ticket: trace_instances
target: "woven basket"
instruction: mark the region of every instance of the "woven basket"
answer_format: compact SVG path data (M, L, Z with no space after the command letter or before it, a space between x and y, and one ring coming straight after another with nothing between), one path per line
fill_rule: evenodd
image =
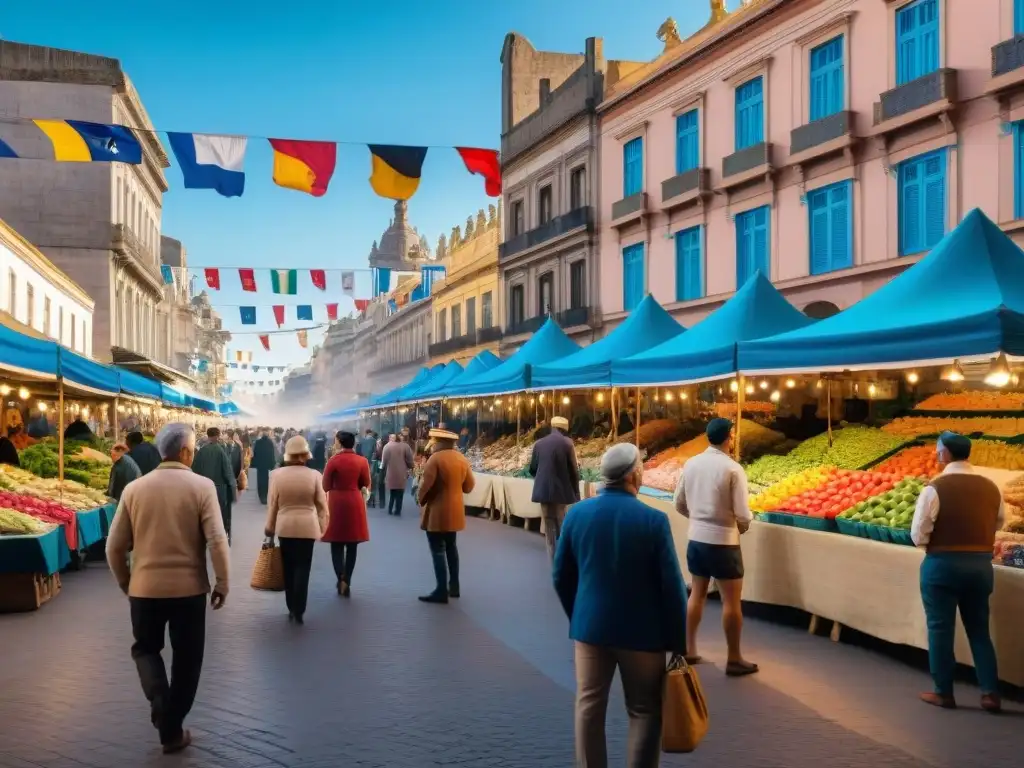
M251 588L258 590L279 592L284 590L285 584L281 552L279 547L270 545L260 549L251 578Z

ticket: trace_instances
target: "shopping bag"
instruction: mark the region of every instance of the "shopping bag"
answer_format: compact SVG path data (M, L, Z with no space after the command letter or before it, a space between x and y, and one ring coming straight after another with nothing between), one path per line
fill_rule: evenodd
M247 489L248 481L248 471L244 468L239 475L237 479L237 489L240 493Z
M693 752L707 733L709 720L706 702L696 669L686 663L682 656L676 656L669 663L665 679L662 712L662 748L665 753Z
M282 559L280 548L270 543L264 543L258 555L251 578L251 587L256 590L273 591L279 592L284 590L285 584Z

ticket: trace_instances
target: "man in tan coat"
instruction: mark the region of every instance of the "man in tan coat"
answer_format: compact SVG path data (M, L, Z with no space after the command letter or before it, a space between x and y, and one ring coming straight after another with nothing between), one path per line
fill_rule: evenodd
M191 743L190 733L182 726L193 705L200 678L205 646L206 596L211 592L206 556L209 549L216 577L210 601L214 611L222 607L228 592L229 548L214 482L190 471L195 452L196 433L186 424L174 423L166 425L155 438L163 461L156 470L126 486L109 532L106 549L108 564L122 590L129 598L134 641L131 652L165 753L180 752ZM169 627L173 658L170 684L161 654Z
M435 590L428 595L420 596L419 600L429 603L447 603L450 597L460 597L459 574L459 560L456 540L457 532L465 529L465 514L464 495L473 491L475 482L468 460L454 448L459 436L446 430L431 429L429 435L433 452L425 465L418 492L418 501L421 507L421 527L426 533L432 557L436 580Z

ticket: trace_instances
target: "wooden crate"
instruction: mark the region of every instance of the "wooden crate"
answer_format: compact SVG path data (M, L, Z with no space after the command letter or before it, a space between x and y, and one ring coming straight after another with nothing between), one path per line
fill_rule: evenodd
M36 610L60 593L61 587L60 575L24 574L0 574L0 613L28 612Z

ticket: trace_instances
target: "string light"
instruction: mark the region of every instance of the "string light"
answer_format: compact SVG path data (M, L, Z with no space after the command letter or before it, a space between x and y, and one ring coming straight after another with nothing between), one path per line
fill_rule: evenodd
M666 403L667 402L671 402L673 399L673 393L670 391L666 391L665 396Z
M27 400L30 396L30 392L26 387L21 387L18 391L19 397L23 400Z
M11 387L5 384L6 385L0 385L0 395L4 396L8 396L12 391Z
M762 380L759 385L761 390L766 390L769 388L769 384L767 380Z
M603 403L604 401L604 393L602 392L598 392L596 396L596 399L598 403Z
M681 391L679 396L681 400L685 400L684 401L688 399L688 395L685 391Z
M791 389L795 388L796 384L796 382L794 379L790 378L791 379L787 379L785 384L787 389Z
M563 396L562 403L564 405L568 405L572 402L569 396Z
M37 409L42 413L43 413L47 412L48 408L48 407L47 403L43 402L39 402L38 404L37 402Z
M737 393L739 389L738 382L734 380L730 382L729 386L732 393Z
M915 371L911 371L906 375L906 379L908 383L912 385L916 385L919 381L919 375Z
M753 385L751 384L747 384L745 388L745 394L750 395L754 394L755 389Z
M780 391L776 390L771 393L770 399L773 403L777 403L781 400L781 395Z
M875 383L870 383L868 389L868 394L870 398L874 398L877 393L877 388Z

